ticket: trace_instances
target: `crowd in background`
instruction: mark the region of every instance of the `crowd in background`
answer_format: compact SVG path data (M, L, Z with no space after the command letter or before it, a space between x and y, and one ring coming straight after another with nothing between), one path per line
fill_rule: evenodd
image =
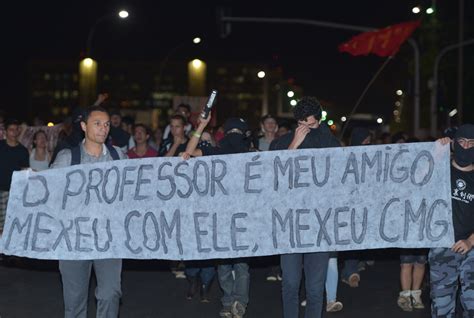
M277 150L279 141L286 135L298 129L297 123L267 114L260 119L260 125L252 130L242 118L229 118L223 124L212 127L194 127L190 121L191 107L186 104L179 104L165 127L159 127L152 131L148 125L136 122L130 116L122 116L119 110L110 110L110 131L106 142L121 149L130 159L180 156L189 151L190 142L194 136L198 138L199 155L226 153L236 153L224 150L230 133L239 131L245 143L245 149L252 151L262 151ZM47 169L62 149L73 148L84 140L84 132L80 125L84 115L83 110L77 109L64 122L54 127L47 127L39 121L29 126L0 114L0 164L0 232L2 231L12 171L30 168L36 171ZM185 296L189 300L199 294L202 302L209 302L209 289L216 275L216 267L219 274L219 283L224 292L222 317L240 317L237 314L226 316L227 312L237 312L243 316L248 302L248 264L234 263L225 268L212 262L201 262L171 263L171 271L179 278L186 278L190 284ZM358 288L361 278L361 271L374 264L373 252L368 251L351 251L331 254L327 262L327 273L325 279L326 301L326 312L342 311L343 305L337 298L337 287L339 280L354 288ZM403 249L400 253L400 277L401 293L396 301L403 311L409 311L425 308L421 297L428 251L423 249L413 250ZM340 145L349 146L413 142L421 141L403 132L377 134L365 127L352 127L349 140L339 141ZM226 290L228 276L233 272L237 281L242 274L247 285L241 288L244 295L236 295L231 303L224 297L231 297ZM271 282L282 281L278 257L269 257L267 262L268 268L267 280ZM444 135L453 138L456 130L446 130ZM236 298L243 308L230 308ZM101 104L105 98L99 96L97 104ZM303 300L299 305L306 306L307 302ZM340 276L338 267L342 268Z

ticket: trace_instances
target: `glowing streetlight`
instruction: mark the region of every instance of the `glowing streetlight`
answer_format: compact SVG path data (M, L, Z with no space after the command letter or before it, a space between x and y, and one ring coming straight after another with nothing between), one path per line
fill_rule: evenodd
M383 119L381 118L377 118L377 122L378 124L382 124L383 123Z
M328 120L327 124L330 126L334 124L333 120Z
M342 116L341 119L342 122L346 122L347 118L344 116Z
M294 96L294 92L292 91L288 91L287 94L288 97L291 98Z
M188 94L191 96L204 96L206 93L206 80L207 66L205 61L198 59L194 59L188 62Z
M420 7L416 6L412 8L412 12L415 14L417 14L421 12L421 11Z
M193 43L195 44L199 44L201 42L201 38L200 37L196 37L193 39Z
M202 65L202 61L198 59L194 59L193 61L192 59L192 65L195 69L199 69Z
M396 91L396 94L399 96L403 95L403 91L399 89L399 90Z
M434 9L431 7L430 7L426 9L426 13L429 14L430 14L434 13Z
M128 11L124 10L121 10L118 14L119 17L123 19L126 19L129 15Z
M96 21L89 31L89 32L86 44L86 56L91 56L92 41L95 31L96 27L103 22L111 18L116 17L115 13L109 13L105 15L96 20ZM122 19L126 19L129 15L128 11L124 10L120 10L122 11L118 12L118 16Z
M260 71L257 73L257 77L260 78L264 78L266 74L265 73L264 71Z
M83 61L83 65L88 68L92 67L94 62L91 58L85 58Z
M448 115L450 116L448 117L452 117L455 116L458 112L458 110L456 109L454 109L450 111Z
M292 106L296 106L297 105L297 101L293 99L290 101L290 105Z

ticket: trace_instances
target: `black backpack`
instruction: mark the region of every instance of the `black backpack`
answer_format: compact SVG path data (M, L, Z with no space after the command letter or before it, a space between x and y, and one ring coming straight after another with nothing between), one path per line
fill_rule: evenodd
M80 164L81 158L80 145L74 146L76 147L71 148L71 165L76 165ZM112 145L106 144L108 150L113 160L120 160L120 158L116 150Z

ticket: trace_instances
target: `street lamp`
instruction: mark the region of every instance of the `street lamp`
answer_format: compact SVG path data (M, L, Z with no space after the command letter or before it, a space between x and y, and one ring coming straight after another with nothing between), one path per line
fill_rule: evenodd
M118 14L120 18L125 19L129 16L129 15L128 11L124 10L121 10Z
M465 46L474 44L474 38L460 43L453 44L446 47L441 50L435 58L431 88L431 101L430 105L431 123L430 132L432 136L435 136L437 131L437 103L438 81L438 71L441 58L448 52L454 49ZM463 115L462 105L457 105L458 113L458 120L461 124Z
M83 61L84 66L87 68L89 68L93 66L94 62L94 60L88 57L89 58L85 58Z
M376 28L371 27L357 26L345 24L330 22L315 20L299 19L277 18L246 17L232 17L221 14L219 18L220 23L225 23L230 30L230 23L235 22L241 22L248 23L246 22L269 23L294 24L299 24L345 30L358 31L366 32L375 30ZM412 46L414 54L414 130L415 136L418 132L419 128L420 91L420 54L418 44L411 38L406 41Z
M434 13L434 9L431 7L430 7L426 9L426 13L430 15L430 14Z
M294 92L292 91L288 91L287 94L288 97L291 98L294 96Z
M160 87L164 70L170 58L174 52L183 47L187 44L189 43L189 39L186 39L186 40L180 43L176 46L169 50L165 57L163 59L160 64L160 68L158 76L157 85L157 87ZM201 43L202 42L202 38L198 37L194 37L192 41L196 45ZM191 62L191 66L192 64L194 62Z
M381 118L377 118L377 122L378 124L382 124L383 123L383 119Z
M290 105L292 106L296 106L297 105L297 101L293 99L290 101Z
M268 102L269 86L265 71L261 70L257 72L257 77L262 80L262 90L263 88L262 95L262 105L261 112L262 116L266 114L268 114Z
M396 93L398 96L402 96L403 95L403 91L399 89L399 90L396 91Z
M102 22L106 20L115 16L115 14L114 13L110 13L103 16L96 20L96 21L89 31L86 47L86 57L91 57L92 40L95 32L96 27ZM125 10L121 10L118 14L118 15L121 19L125 19L129 17L129 12Z
M204 96L206 93L206 73L207 67L205 62L199 59L192 59L188 64L188 94L191 96Z
M344 116L342 116L341 119L342 122L346 122L347 118Z
M79 66L79 103L81 107L88 106L93 99L96 93L97 75L97 62L92 59L91 50L92 46L92 42L95 31L98 25L102 22L110 18L116 17L116 13L110 13L101 17L95 21L94 25L90 28L87 39L86 46L86 58L80 61ZM118 18L125 19L130 15L126 10L122 10L118 12Z
M415 14L417 14L421 12L421 11L420 7L416 6L412 8L412 12Z

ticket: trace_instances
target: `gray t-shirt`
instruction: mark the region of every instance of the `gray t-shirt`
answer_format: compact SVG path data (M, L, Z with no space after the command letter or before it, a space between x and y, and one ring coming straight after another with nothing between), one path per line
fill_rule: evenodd
M270 147L271 142L269 142L264 138L266 137L260 137L258 141L258 147L260 151L268 151Z
M85 151L84 144L80 143L81 160L81 164L101 162L112 161L113 159L105 145L102 146L102 152L100 156L96 157L89 154ZM58 168L71 166L71 149L62 149L58 154L54 162L51 164L51 168ZM128 159L128 156L118 147L114 146L118 154L120 159Z

